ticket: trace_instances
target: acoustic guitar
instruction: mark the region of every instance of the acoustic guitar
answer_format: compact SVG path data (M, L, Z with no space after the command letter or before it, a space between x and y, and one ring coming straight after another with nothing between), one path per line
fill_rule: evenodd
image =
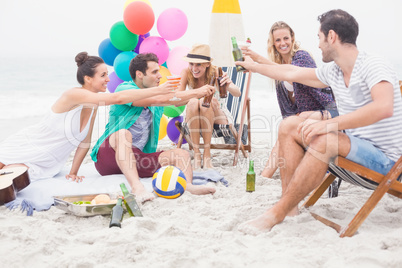
M1 169L0 170L0 205L13 201L16 197L17 192L23 189L30 184L30 179L28 173L28 167L17 166Z

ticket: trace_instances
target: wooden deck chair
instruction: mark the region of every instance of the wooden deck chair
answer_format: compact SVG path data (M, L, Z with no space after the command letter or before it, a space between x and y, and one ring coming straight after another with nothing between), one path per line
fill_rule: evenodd
M402 185L401 181L402 165L402 155L389 172L385 176L342 157L337 157L332 164L331 162L328 169L329 172L324 179L320 186L316 188L307 200L302 206L303 207L307 208L314 205L320 197L337 177L353 184L361 186L368 189L374 190L372 194L363 206L347 226L343 228L339 225L331 221L313 213L311 213L313 217L336 230L340 235L340 237L348 237L353 236L361 225L385 194L388 193L397 197L402 198ZM400 81L401 93L402 95L402 81Z
M237 165L239 151L240 149L245 157L249 157L247 151L251 152L250 114L250 104L249 91L251 79L251 73L246 71L238 73L234 67L222 67L223 71L228 73L228 75L234 83L238 86L241 91L241 97L233 97L230 93L226 99L226 105L229 111L232 115L234 124L224 125L214 124L213 129L212 138L224 137L225 144L219 144L211 142L211 149L223 149L234 150L234 156L233 165ZM189 145L189 149L193 149L193 144L190 137L188 128L186 123L183 123L176 121L176 126L180 132L180 136L176 147L181 148L183 142L183 138L185 138ZM205 145L200 143L200 148L203 149ZM241 136L237 134L241 132Z

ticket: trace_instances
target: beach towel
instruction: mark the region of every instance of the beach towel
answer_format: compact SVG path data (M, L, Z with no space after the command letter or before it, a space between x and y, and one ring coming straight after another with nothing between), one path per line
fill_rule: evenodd
M130 186L123 174L116 175L100 176L92 163L81 165L80 172L85 178L79 183L68 180L64 177L69 171L71 167L67 166L57 175L52 178L41 179L33 181L24 189L17 193L17 198L9 203L5 204L8 209L16 209L20 208L22 212L26 211L28 216L32 216L34 210L39 211L48 210L54 203L54 196L79 195L85 195L105 193L114 193L121 194L120 184L125 183L129 191L131 191ZM194 172L193 184L198 185L205 184L209 182L220 182L228 187L228 183L218 171L212 170ZM152 183L152 178L142 178L141 181L149 192L153 192Z

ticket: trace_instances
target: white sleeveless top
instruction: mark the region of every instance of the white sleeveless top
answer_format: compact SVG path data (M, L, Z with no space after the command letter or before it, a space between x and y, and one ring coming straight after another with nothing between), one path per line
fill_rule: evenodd
M60 172L74 149L84 140L88 133L93 113L93 109L88 122L82 131L80 131L80 117L83 106L79 106L74 109L64 113L55 113L51 111L37 124L24 129L0 143L0 162L6 165L11 164L22 163L28 166L30 178L32 180L52 177Z

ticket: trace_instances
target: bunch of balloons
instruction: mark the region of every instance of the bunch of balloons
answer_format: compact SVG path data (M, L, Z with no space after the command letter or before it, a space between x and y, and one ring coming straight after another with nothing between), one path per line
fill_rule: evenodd
M149 34L155 23L155 16L151 4L148 0L127 0L124 5L123 20L113 24L109 33L109 37L103 40L98 47L98 54L104 60L106 64L113 67L114 71L110 73L109 77L108 90L113 93L119 84L132 79L129 73L129 65L131 60L138 54L151 52L157 55L159 60L160 70L162 77L160 83L166 82L168 76L173 75L180 75L182 70L187 67L188 63L181 59L188 53L189 48L182 46L178 46L170 49L167 42L176 40L182 37L185 33L187 29L188 23L187 17L184 12L177 8L169 8L163 11L157 19L156 25L159 36ZM159 139L163 139L167 135L176 144L180 134L173 123L179 120L183 121L183 117L179 115L184 111L185 106L178 107L172 106L167 106L164 110L164 115L161 120L159 135ZM169 123L168 117L172 118Z

